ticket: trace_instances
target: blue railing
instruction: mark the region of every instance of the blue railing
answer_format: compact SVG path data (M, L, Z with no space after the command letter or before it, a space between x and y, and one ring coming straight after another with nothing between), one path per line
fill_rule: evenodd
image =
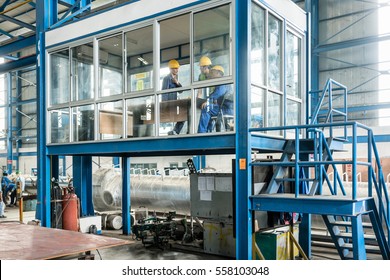
M341 122L347 122L347 87L338 82L337 82L332 79L328 79L325 84L323 90L317 91L310 91L312 109L314 106L314 110L311 110L311 114L308 118L308 124L333 123L337 117L341 117ZM339 109L334 108L334 100L342 98L342 105L337 108ZM329 129L329 136L333 138L333 130L331 126ZM341 135L341 137L346 137L347 132L348 131L344 130L344 135Z
M367 166L368 184L366 197L373 197L375 191L377 198L377 206L381 221L387 229L388 237L390 232L390 225L389 221L390 213L390 207L388 191L380 163L380 159L372 130L368 127L362 124L355 122L340 122L333 123L291 126L263 128L250 128L251 135L259 132L264 133L268 131L285 131L285 136L287 131L292 131L290 140L295 140L295 160L287 162L273 162L272 165L288 166L295 167L295 170L300 170L301 167L316 168L315 175L319 190L314 190L312 194L322 194L322 185L325 180L332 195L338 195L340 189L343 196L348 196L344 188L342 180L338 172L337 166L349 164L352 166L352 188L350 196L352 200L358 199L358 179L358 166ZM327 139L324 130L333 128L336 127L341 127L339 133L350 132L349 141L344 144L351 144L351 160L334 160L332 153L332 149L329 145L332 138ZM301 143L300 139L302 135L311 135L314 144L313 159L308 161L301 161L298 156L302 150ZM360 136L367 136L367 161L357 161L357 144L358 132ZM334 174L332 183L327 174L326 166L332 166ZM295 172L295 185L298 186L300 181L299 172ZM269 165L269 162L253 162L252 165ZM300 197L299 188L295 188L295 197ZM374 172L373 165L375 162L378 167L377 175Z

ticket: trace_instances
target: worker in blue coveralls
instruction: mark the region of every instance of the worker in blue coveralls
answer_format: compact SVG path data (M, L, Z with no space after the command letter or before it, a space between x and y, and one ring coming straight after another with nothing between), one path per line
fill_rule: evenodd
M233 113L233 101L224 98L226 94L230 93L230 85L219 85L215 86L212 92L208 97L206 101L201 105L201 114L198 129L198 133L211 132L211 126L210 120L212 116L217 116L222 108L222 113L232 115ZM222 77L224 74L224 67L217 65L212 67L210 71L210 79Z
M14 206L16 198L16 184L11 181L8 177L8 173L7 172L3 172L3 176L1 181L1 185L3 190L3 200L5 203L7 195L10 194L11 196L11 201L9 205L7 206Z
M168 62L168 66L170 70L170 74L164 77L162 84L162 90L176 88L182 87L182 86L178 80L178 74L180 66L179 62L176 60L171 60ZM168 132L168 135L178 135L182 129L184 125L184 122L177 122L174 127L173 130ZM177 96L178 92L172 92L168 93L162 94L162 101L175 100L177 100Z

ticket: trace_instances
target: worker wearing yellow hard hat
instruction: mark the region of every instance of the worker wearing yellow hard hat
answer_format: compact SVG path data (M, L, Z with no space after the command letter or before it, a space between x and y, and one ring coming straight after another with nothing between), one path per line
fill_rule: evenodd
M174 59L173 59L168 62L168 65L170 72L167 76L164 77L162 84L162 90L182 87L182 85L180 84L178 75L179 71L180 65L178 61ZM176 90L175 92L171 92L163 94L162 95L162 101L175 100L177 100L177 94L182 92L181 91L177 92ZM177 122L174 127L173 130L168 132L168 135L173 135L180 134L181 131L184 125L184 122Z
M199 62L200 72L198 80L201 81L206 80L208 77L209 73L212 63L209 57L205 56L202 56Z
M173 59L174 60L170 60L168 63L168 67L171 69L179 69L180 65L178 61Z
M234 114L233 107L233 100L230 100L224 96L231 93L231 89L230 85L219 85L214 87L207 99L200 105L201 113L198 128L198 133L212 132L212 126L210 121L212 116L217 116L221 111L225 116L225 114L232 115ZM225 71L223 67L219 65L216 65L211 68L210 73L210 77L211 79L223 77Z

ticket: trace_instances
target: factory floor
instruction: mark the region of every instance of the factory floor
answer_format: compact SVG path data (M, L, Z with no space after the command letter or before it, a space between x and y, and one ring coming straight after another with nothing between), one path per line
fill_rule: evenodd
M182 260L219 260L232 259L225 257L216 255L206 254L193 249L189 247L175 246L172 248L161 249L153 247L145 247L140 241L134 240L133 236L127 236L123 235L121 230L103 230L101 235L123 239L129 241L129 244L103 249L95 250L91 252L97 260ZM336 250L331 244L323 242L313 242L312 247L312 260L340 260ZM19 209L16 207L7 207L5 214L6 218L1 218L0 223L19 222ZM30 221L35 220L35 211L23 212L23 223L27 224ZM368 253L366 258L379 260L382 259L380 254ZM80 255L61 258L62 259L78 259Z

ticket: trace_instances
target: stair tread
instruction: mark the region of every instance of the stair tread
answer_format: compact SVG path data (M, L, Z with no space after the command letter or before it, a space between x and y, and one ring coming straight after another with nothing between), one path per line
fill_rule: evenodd
M334 235L337 237L348 238L352 238L352 232L341 232L337 234ZM372 234L364 234L364 238L368 240L376 240L376 236Z
M375 245L365 245L366 250L375 251L379 251L377 250L381 251L380 250L379 246ZM353 244L351 243L346 243L340 246L340 247L344 249L353 249Z
M351 227L352 225L350 221L333 221L335 222L330 222L330 224L340 226L344 226ZM362 223L363 227L364 228L372 228L372 224L370 223L364 222Z

